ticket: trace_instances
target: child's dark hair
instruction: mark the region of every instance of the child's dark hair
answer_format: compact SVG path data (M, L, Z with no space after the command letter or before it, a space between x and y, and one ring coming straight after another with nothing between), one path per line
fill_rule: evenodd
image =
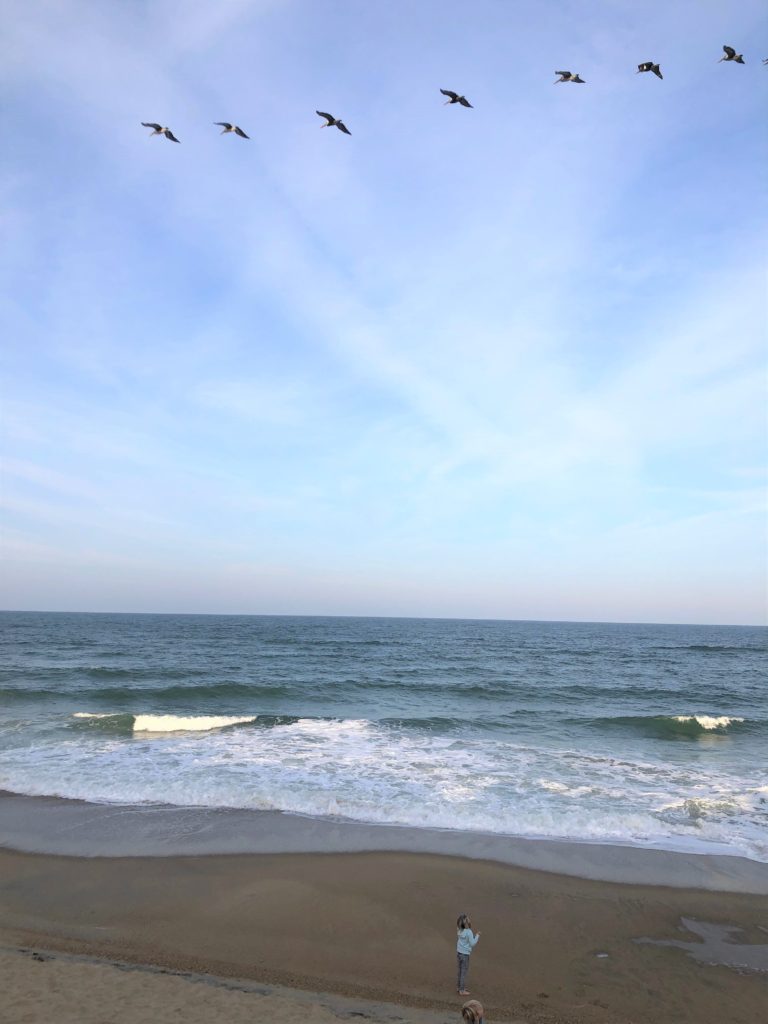
M469 916L466 914L460 914L457 920L457 931L461 931L465 929L470 927L471 924Z

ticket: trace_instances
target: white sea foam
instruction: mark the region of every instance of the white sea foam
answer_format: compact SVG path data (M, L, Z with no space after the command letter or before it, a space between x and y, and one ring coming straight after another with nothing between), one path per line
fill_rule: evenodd
M142 714L133 716L133 732L153 732L164 733L210 731L224 728L235 725L248 723L256 721L258 716L185 716ZM114 713L94 713L78 712L73 714L73 718L84 719L103 719L123 717Z
M450 734L417 733L360 719L339 720L299 719L260 729L226 729L222 727L254 721L258 716L191 716L137 715L132 733L101 729L73 732L52 746L43 742L20 745L0 755L0 784L16 792L120 803L167 803L184 806L272 809L314 816L336 816L359 821L610 842L637 842L672 846L720 843L735 851L768 861L768 804L752 778L713 773L710 765L657 763L627 754L619 758L605 751L536 747L496 738L465 739L458 747ZM143 733L157 736L153 743L134 742ZM78 712L78 718L94 717L92 713Z
M257 716L195 716L185 717L170 715L156 715L146 714L135 716L134 725L134 732L166 732L209 731L256 721Z
M700 727L706 730L726 729L733 723L741 723L745 720L740 717L697 715L687 715L683 716L674 716L674 720L682 723L692 721L696 721Z

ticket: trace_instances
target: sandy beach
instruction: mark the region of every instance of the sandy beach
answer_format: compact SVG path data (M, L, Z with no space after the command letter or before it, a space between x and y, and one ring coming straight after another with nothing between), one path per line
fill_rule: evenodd
M148 1019L198 1021L268 1020L289 1023L351 1019L451 1022L459 1019L460 1000L454 993L454 921L458 910L468 910L483 936L471 961L470 988L486 1005L488 1023L505 1021L634 1024L671 1022L753 1024L765 1013L766 976L762 971L697 961L686 948L636 942L639 938L691 944L693 951L705 948L683 920L740 928L721 949L738 961L740 949L760 963L768 948L768 898L760 895L601 882L467 858L405 853L309 854L88 858L19 853L0 850L0 920L6 1020L31 1024L44 1021L131 1022ZM109 960L185 973L193 977L116 969Z

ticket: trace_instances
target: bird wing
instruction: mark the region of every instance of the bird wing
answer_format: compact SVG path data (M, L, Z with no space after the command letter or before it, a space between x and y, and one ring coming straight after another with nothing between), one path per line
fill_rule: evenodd
M566 77L568 77L571 75L571 71L556 71L555 74Z
M170 129L169 129L164 132L167 139L173 142L179 143L179 140L175 137Z
M318 111L315 112L320 116L326 119L330 124L334 122L335 118L331 114L324 112Z
M228 130L232 130L232 126L233 127L231 123L223 122L215 122L214 124L222 127Z
M338 121L336 127L341 131L346 134L351 135L351 133L343 123L344 122Z
M455 91L447 90L441 88L440 91L443 95L450 97L454 101L458 100L458 95Z
M460 97L459 101L463 106L472 108L472 104L464 97Z
M156 123L151 123L141 122L142 126L147 127L152 127L155 131L159 132L162 130L162 126Z
M240 128L236 126L234 130L236 134L243 138L248 139L249 139L249 136Z
M663 79L663 76L661 72L660 67L659 65L653 65L651 69L655 75L661 79Z
M736 53L735 49L732 47L724 44L723 49L727 56L731 57L731 58L735 57Z

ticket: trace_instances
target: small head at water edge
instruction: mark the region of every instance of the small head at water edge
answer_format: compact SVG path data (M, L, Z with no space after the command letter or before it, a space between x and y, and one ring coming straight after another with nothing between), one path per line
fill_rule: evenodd
M484 1010L482 1004L477 1000L473 999L465 1003L462 1008L462 1020L468 1024L484 1024Z

